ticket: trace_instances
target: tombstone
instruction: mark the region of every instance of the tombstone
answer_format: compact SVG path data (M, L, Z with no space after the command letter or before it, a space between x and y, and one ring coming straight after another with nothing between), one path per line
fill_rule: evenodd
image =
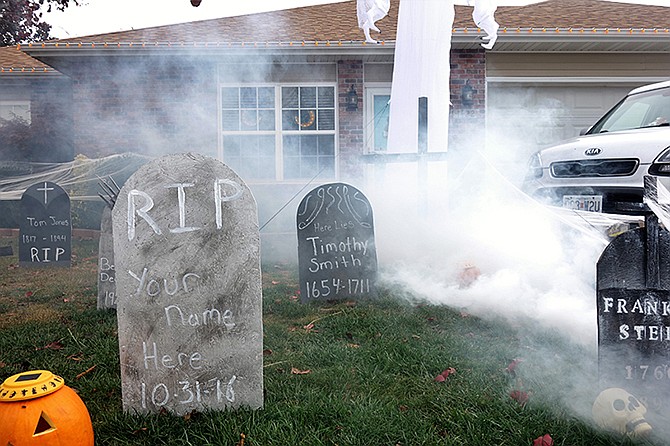
M98 252L98 292L97 309L116 309L116 298L115 271L112 220L111 207L105 206L102 212Z
M304 197L298 207L297 214L298 253L301 302L307 302L315 300L333 300L374 296L377 270L377 262L372 207L364 194L355 187L342 183L330 183L315 188Z
M29 187L23 194L21 200L21 213L19 221L19 265L24 266L60 266L69 267L71 260L71 226L70 199L66 192L54 182L40 182Z
M217 160L197 154L181 154L162 157L143 166L127 180L120 192L112 212L116 277L117 313L124 411L155 413L164 410L179 416L195 411L231 409L246 407L255 409L263 406L262 350L263 346L260 262L260 241L255 200L249 189L231 169Z
M600 384L602 388L615 387L623 388L640 399L652 413L666 414L669 408L670 384L670 233L659 225L656 215L647 215L645 219L645 227L630 230L616 237L604 250L597 264L598 359Z

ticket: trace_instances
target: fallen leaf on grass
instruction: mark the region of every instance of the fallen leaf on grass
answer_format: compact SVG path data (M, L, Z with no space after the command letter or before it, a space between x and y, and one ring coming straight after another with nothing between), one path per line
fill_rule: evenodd
M96 368L96 365L94 365L85 371L76 375L76 379L80 379L81 378L92 371Z
M435 381L438 382L444 382L448 376L449 376L456 373L456 372L455 368L451 367L450 367L446 369L441 373L435 377Z
M358 348L361 346L358 344L352 343L348 343L347 346L351 348Z
M303 328L304 330L305 328L306 332L310 332L314 327L314 323L310 323L308 324L303 326Z
M77 354L73 354L68 356L66 359L70 359L74 361L81 361L83 358L83 353L79 353Z
M200 413L196 410L192 410L192 411L182 416L182 417L184 420L185 421L190 421L193 419L194 419L200 415Z
M64 348L63 344L59 341L54 341L40 348L36 348L36 350L50 349L53 350L59 350Z
M143 427L138 429L137 429L132 432L132 435L136 435L140 433L145 432L149 429L145 427Z
M246 437L244 433L240 433L240 441L235 444L235 446L244 446L245 440Z
M291 374L298 375L302 375L311 373L311 370L309 369L305 370L301 370L297 368L293 367L291 369Z
M33 293L32 291L28 291L25 293L25 297L29 298L30 297L34 294Z
M271 282L272 285L276 285L280 283L279 281L273 280Z
M544 434L546 435L539 437L533 441L533 446L553 446L554 444L552 437L548 434Z
M273 351L270 349L264 349L262 353L263 353L263 356L267 356L272 355Z
M515 358L505 369L505 371L511 375L513 377L517 376L516 375L516 368L519 363L523 361L523 360L519 358Z
M529 398L529 396L527 392L519 390L512 390L509 395L512 399L518 402L521 406L525 406Z

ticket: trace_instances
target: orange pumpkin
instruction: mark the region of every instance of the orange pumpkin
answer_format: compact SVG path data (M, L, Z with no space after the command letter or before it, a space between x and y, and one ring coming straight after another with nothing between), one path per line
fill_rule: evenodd
M94 446L94 435L91 421L87 408L75 391L65 385L63 378L45 370L35 370L14 375L4 381L0 388L0 445L9 445L90 446Z

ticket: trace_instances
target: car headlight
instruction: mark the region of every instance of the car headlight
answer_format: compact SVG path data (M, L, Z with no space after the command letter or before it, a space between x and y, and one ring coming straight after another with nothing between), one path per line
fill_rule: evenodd
M648 171L651 175L664 176L670 176L670 147L668 147L656 158L650 167Z
M531 179L541 178L543 174L540 153L536 151L531 157L528 163L526 178Z

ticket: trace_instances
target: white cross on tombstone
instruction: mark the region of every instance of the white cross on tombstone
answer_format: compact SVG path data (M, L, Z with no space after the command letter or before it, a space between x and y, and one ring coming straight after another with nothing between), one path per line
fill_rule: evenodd
M48 191L54 190L54 188L48 188L47 186L47 182L44 182L44 184L43 188L38 188L35 190L40 191L44 191L44 203L46 206L48 199Z

